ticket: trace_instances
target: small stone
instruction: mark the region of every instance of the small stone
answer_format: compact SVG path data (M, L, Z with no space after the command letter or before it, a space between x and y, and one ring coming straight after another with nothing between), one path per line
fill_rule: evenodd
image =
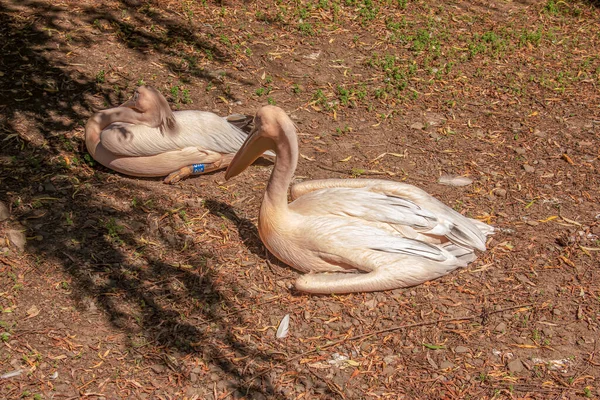
M364 303L367 308L368 309L370 310L375 308L376 307L378 303L376 299L372 299L368 301L367 301Z
M0 222L6 220L10 217L10 211L8 207L2 202L0 202Z
M162 365L155 364L150 366L150 369L152 369L154 373L159 374L161 374L165 371L165 367Z
M438 133L434 131L435 132L431 132L429 135L432 139L437 140L441 138L441 135Z
M546 133L543 132L538 129L534 129L534 133L533 131L534 136L541 138L545 138L547 136Z
M411 125L410 124L410 128L417 130L421 130L424 129L425 125L423 123L419 122L416 122Z
M443 370L450 369L454 367L454 364L452 362L445 360L440 363L440 369Z
M468 348L464 346L458 346L453 350L457 353L465 353L469 352L469 348Z
M47 192L56 192L57 190L55 186L50 182L46 182L45 184L44 182L44 190Z
M507 327L505 322L501 322L495 327L494 331L497 332L504 333L506 331Z
M11 229L12 230L7 230L6 234L11 244L18 248L20 251L24 251L26 243L26 237L24 231Z
M385 357L384 356L383 362L388 365L392 365L396 364L397 360L398 357L393 355L389 355Z
M523 364L520 359L516 358L508 363L507 366L510 372L514 373L518 373L522 372L524 368Z
M553 314L554 316L558 316L562 314L562 313L559 309L555 308L554 310L553 308Z
M535 168L534 167L527 164L525 164L524 163L523 168L527 173L531 173L535 171Z
M515 152L520 155L524 155L526 152L527 151L523 148L519 147L515 149Z
M507 191L505 189L499 188L493 191L494 194L499 197L505 197L507 193Z

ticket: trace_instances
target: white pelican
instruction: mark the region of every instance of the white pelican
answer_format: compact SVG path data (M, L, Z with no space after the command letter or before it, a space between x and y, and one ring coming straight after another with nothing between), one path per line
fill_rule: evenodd
M422 190L407 184L384 180L356 179L330 179L309 181L294 185L291 191L294 201L288 204L287 191L297 165L298 147L295 125L280 107L266 106L259 110L254 119L255 127L231 162L226 172L226 179L238 175L266 150L274 150L277 157L267 186L259 213L258 230L263 243L277 258L305 274L297 279L295 286L300 291L325 294L385 290L415 285L442 276L475 259L474 249L485 250L486 236L494 232L491 226L464 216L446 206Z
M167 176L164 183L174 183L189 175L210 172L226 167L248 135L235 125L244 125L243 116L236 115L224 118L213 113L194 110L172 112L165 98L154 88L142 86L138 88L132 98L121 106L100 111L92 116L87 122L85 130L85 140L88 151L96 161L109 168L127 175L146 177Z

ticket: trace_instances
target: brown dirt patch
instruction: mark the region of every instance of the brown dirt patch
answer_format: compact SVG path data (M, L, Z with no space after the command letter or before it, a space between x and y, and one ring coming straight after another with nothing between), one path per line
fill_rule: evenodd
M0 343L0 374L16 373L0 379L0 392L7 398L323 398L567 398L600 396L597 346L600 312L599 227L600 11L593 1L506 1L491 7L484 1L416 1L326 0L305 2L85 1L1 1L0 6L0 200L10 207L11 217L0 224ZM297 273L269 256L257 236L255 221L271 166L258 164L228 183L221 172L193 178L173 186L119 175L90 162L83 144L83 124L94 111L119 104L142 82L159 88L176 108L252 114L261 104L274 103L288 111L300 128L301 154L297 178L382 177L416 184L466 215L481 218L503 229L489 242L489 250L467 268L421 286L388 292L337 296L308 296L288 290ZM470 175L473 185L451 189L436 183L441 174ZM276 341L275 327L286 313L291 315L290 336ZM28 237L24 253L6 239L16 231Z

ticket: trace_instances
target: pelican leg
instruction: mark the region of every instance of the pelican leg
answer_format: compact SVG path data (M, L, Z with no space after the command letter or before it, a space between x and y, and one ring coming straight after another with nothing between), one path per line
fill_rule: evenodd
M224 154L220 159L214 162L210 163L201 163L185 166L175 171L170 174L164 179L164 183L168 184L172 184L186 178L191 175L199 175L204 174L228 167L233 155L228 154Z

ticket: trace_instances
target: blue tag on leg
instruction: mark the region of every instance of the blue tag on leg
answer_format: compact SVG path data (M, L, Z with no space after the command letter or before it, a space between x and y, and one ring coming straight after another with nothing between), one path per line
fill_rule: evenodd
M197 174L195 173L200 173L205 171L205 165L203 164L193 164L192 167L192 173Z

